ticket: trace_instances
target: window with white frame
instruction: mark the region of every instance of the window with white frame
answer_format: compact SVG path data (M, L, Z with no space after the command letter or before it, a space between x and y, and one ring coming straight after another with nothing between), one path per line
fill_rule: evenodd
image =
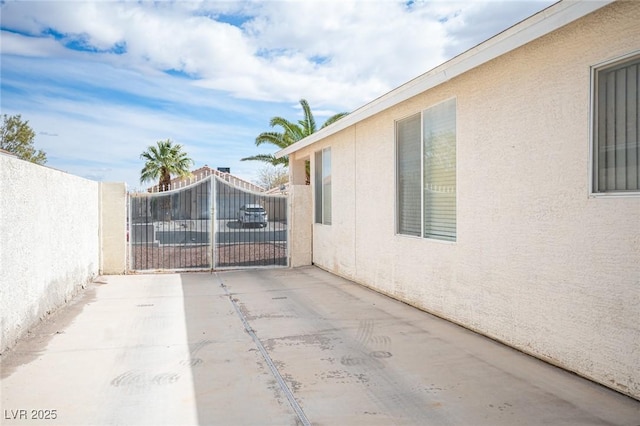
M593 182L592 187L594 193L621 193L640 192L640 132L638 123L640 111L640 54L632 57L594 69L593 142Z
M331 165L331 148L326 148L315 153L315 170L314 174L315 200L315 222L323 224L330 225L332 218L332 188Z
M396 122L396 155L397 233L450 241L456 241L456 99L451 99L429 108L420 113Z

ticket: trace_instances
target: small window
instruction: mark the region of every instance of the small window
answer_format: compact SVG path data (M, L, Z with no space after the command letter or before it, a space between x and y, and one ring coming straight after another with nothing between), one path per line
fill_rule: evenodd
M331 148L326 148L315 153L315 171L314 175L315 191L315 222L330 225L332 220L332 188L331 165Z
M640 113L640 54L628 59L595 69L594 75L593 160L593 193L627 193L640 191L640 150L638 117Z

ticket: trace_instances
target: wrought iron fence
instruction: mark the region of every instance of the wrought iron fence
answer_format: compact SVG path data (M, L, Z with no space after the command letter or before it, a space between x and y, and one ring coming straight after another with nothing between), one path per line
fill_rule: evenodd
M230 185L220 180L216 180L215 201L216 222L215 243L215 268L259 266L287 266L287 205L285 196L277 195L267 195L244 190Z
M130 194L128 222L129 252L129 269L135 271L166 270L201 270L246 267L275 267L288 265L287 199L285 195L268 195L239 188L216 176L209 176L199 182L177 190L154 193Z

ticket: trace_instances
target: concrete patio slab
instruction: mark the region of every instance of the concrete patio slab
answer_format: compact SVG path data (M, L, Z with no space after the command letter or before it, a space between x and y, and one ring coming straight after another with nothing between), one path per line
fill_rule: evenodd
M314 267L294 269L253 270L212 273L117 276L102 277L75 300L42 324L2 358L0 424L188 425L192 424L249 425L340 424L517 425L640 425L640 402L537 360L481 336Z

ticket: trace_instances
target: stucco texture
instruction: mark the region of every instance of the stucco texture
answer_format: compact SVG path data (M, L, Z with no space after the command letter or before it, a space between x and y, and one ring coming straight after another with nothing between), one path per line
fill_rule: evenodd
M99 198L98 183L67 174L53 169L36 165L5 155L0 155L0 311L2 320L0 339L0 352L10 346L24 333L46 315L69 300L80 288L98 274L99 262Z
M290 224L289 229L289 234L290 247L289 251L290 261L289 263L291 267L305 266L311 264L312 258L312 232L310 220L312 213L311 187L306 185L291 185L289 189L288 207Z
M125 274L127 266L127 250L126 235L127 213L127 200L126 185L123 183L107 183L103 182L99 184L100 186L100 237L101 243L100 274Z
M591 67L640 50L640 2L619 1L310 146L292 154L293 159L314 158L312 153L330 145L332 152L333 224L313 226L313 263L328 270L361 283L632 396L640 399L640 197L590 197L590 107ZM394 122L452 97L457 101L457 242L446 242L395 235L395 171Z

